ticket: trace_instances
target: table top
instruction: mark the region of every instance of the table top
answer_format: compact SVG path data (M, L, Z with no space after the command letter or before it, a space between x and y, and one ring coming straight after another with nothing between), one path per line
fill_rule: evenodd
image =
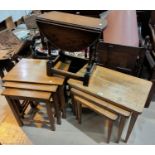
M37 91L24 90L11 88L5 88L7 89L3 90L2 95L7 96L21 97L25 97L38 99L45 100L50 100L52 94L50 93L52 92Z
M57 85L52 85L42 84L38 84L34 83L36 84L31 83L17 82L4 82L3 85L3 87L8 88L16 88L24 90L30 90L28 91L35 90L49 92L56 92L58 87Z
M6 81L22 82L29 83L47 84L54 85L63 85L64 81L64 79L63 77L53 76L47 76L46 71L46 64L47 60L33 59L22 59L11 71L7 73L7 75L1 80Z
M73 87L90 94L94 96L116 105L120 107L125 108L128 110L134 111L140 113L143 111L146 102L150 92L152 86L152 82L148 81L135 77L125 74L109 69L100 66L96 66L96 67L91 77L89 82L89 86L83 86L83 82L76 80L72 79L68 80L68 83Z
M76 26L85 28L90 29L88 28L92 29L101 30L105 28L107 24L106 20L105 20L98 18L84 16L67 13L60 12L54 11L53 11L51 12L45 13L37 17L37 20L42 20L56 23L60 24Z

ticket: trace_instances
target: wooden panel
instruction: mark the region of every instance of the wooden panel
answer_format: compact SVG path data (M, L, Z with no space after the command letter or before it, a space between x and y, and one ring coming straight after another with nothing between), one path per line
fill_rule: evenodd
M71 86L85 92L93 95L111 103L115 104L120 107L127 108L127 110L130 110L135 111L140 113L142 112L147 99L149 95L150 90L152 86L152 82L141 79L131 76L115 71L99 66L97 66L91 77L88 87L84 86L82 82L77 80L70 79L68 82Z
M114 105L104 101L93 96L86 93L80 91L76 89L72 88L71 91L71 92L77 96L81 97L86 100L94 103L98 105L99 106L106 108L115 112L122 115L127 117L130 116L130 112L129 112Z
M8 96L21 97L33 98L38 99L49 100L51 96L51 93L49 92L33 91L27 90L16 89L9 88L5 89L2 93L2 95Z
M112 120L116 120L118 116L117 115L113 113L108 111L109 110L105 110L105 109L95 105L95 104L92 103L77 96L75 96L74 99L78 102L85 105L86 106L98 113L105 116L106 117Z
M33 90L43 91L52 92L56 92L56 91L58 87L59 86L54 85L50 85L36 84L27 83L13 82L5 82L3 85L4 87L9 88L16 88L20 89Z
M47 76L46 69L46 64L47 60L31 59L23 59L8 73L7 74L3 79L5 81L12 81L21 82L34 83L43 84L47 84L54 85L52 84L58 85L62 85L64 81L64 78L62 78L54 76Z
M120 71L125 73L130 74L137 76L139 76L143 65L145 54L145 50L144 48L127 46L122 45L118 45L109 43L103 43L103 41L102 41L98 43L97 50L96 58L98 63L105 67Z

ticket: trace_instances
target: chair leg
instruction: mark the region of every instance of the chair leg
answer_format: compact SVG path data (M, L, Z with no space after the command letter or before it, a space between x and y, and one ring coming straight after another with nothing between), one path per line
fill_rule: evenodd
M116 142L117 143L119 143L123 130L125 125L126 119L126 117L122 116L121 116L119 125L118 130L118 136Z
M108 134L107 143L111 142L110 141L112 130L113 125L113 121L111 120L109 120L108 127Z
M51 104L48 100L48 102L46 102L47 112L50 123L51 127L52 130L55 131L55 123L53 114L51 106Z

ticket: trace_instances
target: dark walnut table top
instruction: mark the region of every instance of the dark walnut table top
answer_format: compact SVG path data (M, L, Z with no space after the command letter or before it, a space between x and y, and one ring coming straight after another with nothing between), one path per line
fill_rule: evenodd
M67 13L59 12L55 11L51 11L53 12L45 13L37 17L37 20L41 20L46 21L52 23L59 24L68 25L76 27L87 28L87 29L98 30L102 31L106 26L107 24L106 20L102 20L99 18L90 17L78 15Z

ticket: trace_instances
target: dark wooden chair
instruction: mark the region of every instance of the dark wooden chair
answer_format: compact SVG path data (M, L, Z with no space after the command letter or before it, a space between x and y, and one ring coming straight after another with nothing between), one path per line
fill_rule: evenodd
M4 75L3 71L6 70L6 71L10 71L14 65L15 62L18 62L18 53L22 50L24 43L25 42L21 42L10 30L7 29L0 32L0 76L3 77Z
M101 41L100 41L97 46L97 63L105 67L113 69L121 72L139 77L140 76L143 65L143 63L145 55L145 49L143 48L137 47L133 47L121 45L119 45L108 43L104 43Z
M151 14L149 22L149 26L151 33L151 37L153 48L154 50L155 48L155 11L151 11Z
M14 22L13 21L12 17L10 16L8 17L4 20L0 22L0 31L7 29L12 30L16 28L14 27L16 27Z

